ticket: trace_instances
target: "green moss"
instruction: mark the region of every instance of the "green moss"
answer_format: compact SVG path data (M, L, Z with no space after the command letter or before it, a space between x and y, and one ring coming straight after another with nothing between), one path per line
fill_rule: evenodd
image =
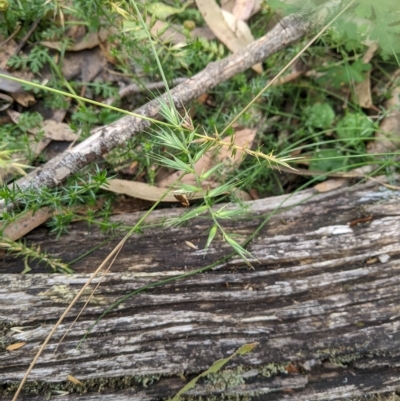
M240 366L235 369L227 369L216 373L212 373L207 376L207 384L214 389L219 390L223 390L238 386L244 383L245 381L243 377L243 368L244 367Z
M271 363L264 365L260 368L259 369L259 373L263 376L269 378L275 376L279 374L287 374L286 367L289 363Z
M366 350L371 342L367 341L362 344L355 344L354 347L348 347L332 348L322 349L317 351L318 357L320 359L326 359L335 364L341 366L345 366L350 364L355 361L362 359L366 356Z
M7 336L7 334L12 327L15 327L20 325L14 322L2 322L0 326L0 352L5 351L6 347L14 342L13 338L9 336Z
M146 387L158 381L161 377L161 375L147 375L145 376L129 376L102 378L91 379L85 380L81 380L82 384L75 384L69 381L52 383L37 381L30 381L25 384L23 390L23 394L27 395L42 396L48 399L53 395L58 395L61 393L77 394L94 393L109 390L122 390L135 387L141 385ZM12 382L0 387L0 399L5 396L10 396L15 393L19 385L19 382Z
M38 294L40 296L51 300L55 302L60 303L70 304L71 302L76 296L79 291L78 289L74 289L67 285L54 285L49 289ZM96 295L92 295L93 289L87 287L84 292L80 298L80 302L86 302L90 298L90 302L95 304L104 305L108 303L108 302L105 298L95 294Z
M181 401L251 401L253 397L253 395L247 395L243 396L241 395L231 395L217 394L219 395L211 396L191 396L185 395L181 397Z

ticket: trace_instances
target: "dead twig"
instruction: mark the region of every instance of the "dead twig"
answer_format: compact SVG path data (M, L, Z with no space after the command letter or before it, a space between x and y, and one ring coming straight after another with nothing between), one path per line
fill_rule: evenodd
M131 84L119 90L118 94L121 99L135 93L140 93L153 90L158 90L165 89L165 85L163 81L157 82L149 83L143 86L140 86L134 83ZM181 84L189 78L178 78L171 81L170 86L173 87L177 85ZM116 99L112 97L107 99L104 103L108 105L112 105Z
M34 21L34 22L30 28L17 47L14 53L14 55L18 55L18 54L24 46L33 32L34 32L41 20L41 17Z
M6 44L15 37L16 34L20 31L21 27L21 26L19 23L16 27L15 31L10 35L7 39L0 43L0 47L4 46Z

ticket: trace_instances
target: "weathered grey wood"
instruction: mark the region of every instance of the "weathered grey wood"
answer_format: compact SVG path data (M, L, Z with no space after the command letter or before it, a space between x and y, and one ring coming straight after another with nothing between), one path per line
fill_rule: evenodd
M224 374L217 375L214 385L203 381L187 394L220 399L221 395L252 395L253 399L268 400L294 399L305 400L334 400L392 390L399 386L400 342L399 326L400 316L400 242L400 192L389 190L372 182L322 194L307 190L289 198L280 213L273 215L248 248L256 259L253 270L237 258L220 264L211 271L153 289L126 300L100 322L80 349L75 348L91 322L108 306L127 293L144 285L204 266L220 259L231 249L217 237L208 253L203 250L207 235L208 220L199 218L186 227L170 229L157 227L146 229L142 235L135 234L127 243L109 273L104 277L91 302L55 353L57 344L85 301L80 302L57 332L30 376L30 380L40 380L42 395L54 387L72 389L64 384L68 373L84 382L88 393L80 396L74 394L61 398L68 400L151 400L170 397L184 385L179 373L191 377L205 370L217 359L228 356L245 343L259 342L252 353L232 359ZM2 345L26 340L27 345L15 352L0 351L0 379L2 383L19 381L42 341L74 295L117 242L117 238L79 262L75 267L77 273L70 276L40 273L23 276L7 272L10 266L21 271L22 263L7 256L0 265L0 318L3 323ZM57 239L43 228L33 233L27 239L50 253L72 259L105 240L107 236L81 223L71 226L70 235ZM286 197L278 197L251 202L247 215L239 220L223 222L227 231L244 240ZM148 223L186 212L178 208L157 211ZM139 214L121 216L124 223L130 225L137 221ZM358 218L372 215L372 220L353 225L347 224ZM14 326L33 326L18 334L9 329ZM147 387L140 386L141 380L156 380ZM199 246L198 250L191 249L184 241L190 241ZM96 392L102 382L106 393L101 395ZM26 400L41 399L27 394Z

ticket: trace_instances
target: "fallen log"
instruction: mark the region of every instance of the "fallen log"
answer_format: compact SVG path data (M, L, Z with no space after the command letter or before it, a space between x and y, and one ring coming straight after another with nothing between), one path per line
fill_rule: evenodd
M393 191L371 181L320 195L311 189L291 196L276 197L250 202L247 214L236 220L224 221L224 227L239 242L250 236L261 223L267 221L248 247L254 258L251 269L238 257L222 261L232 249L218 237L208 250L204 249L210 220L200 216L186 226L172 229L155 225L130 238L107 274L94 280L101 283L77 322L58 346L60 340L89 296L88 291L55 334L30 375L24 389L23 400L42 400L46 395L65 394L62 400L157 400L171 397L191 379L208 368L218 359L227 357L244 344L257 342L258 346L250 353L233 358L223 370L202 380L185 395L191 399L251 398L257 400L337 400L395 390L400 384L398 366L400 362L400 285L399 238L400 226L399 191ZM78 290L119 240L83 223L71 225L68 236L58 238L42 227L27 236L27 242L67 261L72 260L105 241L109 241L73 265L76 273L72 275L37 273L22 275L23 261L7 256L1 260L0 293L1 310L0 387L1 399L9 399L47 334ZM126 299L97 323L80 348L75 349L88 328L106 308L125 295L141 287L206 266L212 263L217 264L206 272L158 286ZM157 210L148 221L150 225L186 212L181 208ZM129 227L140 218L140 213L115 216ZM26 342L22 349L6 351L7 345ZM81 384L68 381L68 375L78 378Z

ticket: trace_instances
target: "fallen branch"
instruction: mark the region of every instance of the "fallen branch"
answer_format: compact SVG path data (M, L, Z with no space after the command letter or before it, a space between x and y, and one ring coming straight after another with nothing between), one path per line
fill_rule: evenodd
M282 19L268 34L251 44L241 51L230 56L218 62L211 63L201 72L171 90L171 96L176 107L179 108L237 74L244 71L304 36L309 31L310 22L295 15L291 15ZM55 187L90 163L95 161L118 146L123 145L134 136L150 126L149 122L138 117L126 116L109 125L94 129L92 135L87 139L73 148L68 150L14 183L22 191L29 188ZM164 94L140 107L134 112L145 117L156 119L160 119L160 103L168 101L168 94ZM0 203L0 208L5 208L5 203L3 199Z
M102 281L92 300L59 346L70 322L87 300L90 292L85 292L49 342L31 373L22 400L27 401L44 400L53 389L69 392L62 401L154 401L171 397L186 385L182 371L189 380L205 371L218 359L226 358L245 343L260 342L252 353L232 359L223 376L214 377L219 385L200 382L185 395L194 399L221 399L230 395L243 399L255 393L259 399L274 401L342 400L395 390L400 384L398 369L400 358L400 245L397 234L400 230L399 195L371 182L319 194L310 189L295 194L250 201L246 216L224 221L224 228L241 241L253 234L256 227L268 220L248 248L258 261L251 270L238 258L222 260L232 250L220 235L205 249L209 222L200 217L174 230L173 235L168 235L156 225L163 219L176 218L186 212L181 208L155 210L147 221L148 227L143 233L135 233L126 242L108 275L93 278L93 286ZM104 250L113 248L118 241L94 226L88 234L87 223L74 223L62 241L42 227L25 238L33 247L67 260L78 259L73 266L76 273L69 275L38 273L39 266L29 275L16 274L25 268L24 261L5 254L0 263L0 297L2 326L0 356L0 399L7 400L14 384L23 378L26 370L57 319L85 282L93 277L93 268L104 260ZM94 320L108 307L126 295L143 287L211 265L220 260L213 270L149 289L127 299L100 320L80 348L75 348ZM139 213L112 216L111 220L132 227L144 215ZM82 381L80 395L68 382L68 374ZM25 343L21 350L5 351L5 347ZM77 258L95 246L95 251L83 258ZM199 248L193 249L188 242Z

